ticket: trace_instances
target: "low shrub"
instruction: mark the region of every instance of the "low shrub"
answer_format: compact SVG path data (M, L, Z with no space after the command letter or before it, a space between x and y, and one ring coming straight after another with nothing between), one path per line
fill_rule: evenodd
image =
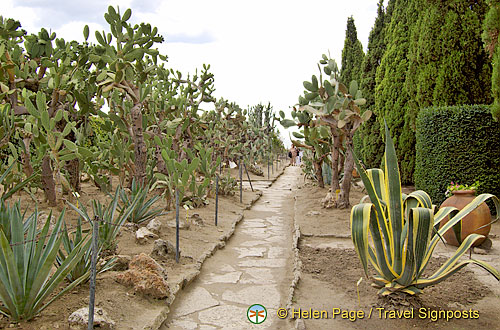
M500 196L500 135L500 123L493 121L489 106L481 105L463 105L458 106L435 107L427 108L419 112L416 129L416 155L415 184L416 188L428 192L434 202L438 204L442 203L446 197L445 192L449 183L453 181L468 184L478 181L480 185L477 193L489 193Z

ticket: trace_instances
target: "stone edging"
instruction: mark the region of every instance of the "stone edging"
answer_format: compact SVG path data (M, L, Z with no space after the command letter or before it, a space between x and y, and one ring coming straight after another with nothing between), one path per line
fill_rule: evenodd
M317 234L305 233L301 233L301 236L304 237L311 237L328 238L347 239L351 239L351 235L349 234L343 234L345 235L339 234Z
M219 237L218 241L207 251L196 260L196 270L183 277L174 287L170 289L170 294L166 301L166 306L161 312L150 324L143 327L144 330L156 330L160 328L162 324L166 321L170 312L170 308L180 290L185 288L196 279L199 274L200 274L203 263L218 250L224 248L227 241L231 238L235 231L236 227L244 218L243 214L239 214L235 221L233 221L231 228L228 232ZM243 211L248 210L260 199L263 194L263 191L257 191L257 196L252 199L251 202L244 207ZM271 185L283 174L285 167L277 177L270 181Z
M291 315L291 310L293 306L293 298L301 277L302 263L299 256L299 246L301 235L300 227L297 220L296 215L297 208L296 207L297 199L295 194L294 199L294 232L293 236L292 249L294 254L293 277L292 283L290 285L289 290L289 294L286 305L286 309L288 310L288 315Z

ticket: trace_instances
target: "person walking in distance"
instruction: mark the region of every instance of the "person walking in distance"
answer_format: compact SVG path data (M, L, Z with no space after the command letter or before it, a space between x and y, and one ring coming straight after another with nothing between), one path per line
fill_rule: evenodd
M302 157L302 150L298 148L297 149L297 164L295 165L299 166L301 165Z
M293 144L289 151L289 155L291 156L290 165L295 166L296 163L297 151L296 147Z

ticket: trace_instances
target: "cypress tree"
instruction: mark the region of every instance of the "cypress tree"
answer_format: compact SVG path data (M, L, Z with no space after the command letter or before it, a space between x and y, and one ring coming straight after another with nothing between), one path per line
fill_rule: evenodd
M357 31L355 26L353 17L352 16L348 18L347 23L346 35L344 43L344 47L342 53L341 67L340 76L340 81L349 87L350 82L353 80L359 81L361 74L361 66L364 59L364 54L361 43L357 37Z
M492 60L492 75L491 84L492 94L494 101L492 108L492 113L495 120L500 120L500 45L500 0L490 0L489 2L490 8L484 20L484 31L482 36L487 51Z
M481 42L482 23L487 9L486 1L454 0L456 1L426 1L421 17L412 31L409 53L409 66L406 83L406 87L411 99L409 106L409 114L414 128L415 119L419 109L433 105L438 106L468 104L482 104L491 102L491 93L490 89L491 75L490 62Z
M361 155L365 165L369 168L380 167L384 149L381 133L380 125L376 117L376 112L374 108L375 102L375 80L376 72L386 48L384 39L386 20L386 14L383 5L383 0L379 0L375 22L369 36L367 52L364 60L362 66L360 82L360 87L367 102L364 109L373 111L372 117L360 127L358 137L361 150L357 150L357 155Z
M401 180L403 184L413 183L413 175L415 163L415 136L411 124L411 118L408 113L408 103L410 99L405 83L408 69L408 51L410 43L410 31L417 20L419 14L422 10L422 0L395 0L393 5L391 19L385 32L386 50L377 69L375 93L375 111L382 130L384 118L394 140L400 166Z

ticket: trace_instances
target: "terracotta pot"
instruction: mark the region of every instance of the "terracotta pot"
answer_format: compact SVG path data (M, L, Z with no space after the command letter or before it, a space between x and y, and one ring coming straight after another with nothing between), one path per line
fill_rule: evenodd
M469 234L474 233L484 235L485 237L478 240L472 246L478 246L485 240L489 233L492 225L488 225L480 229L477 229L491 222L491 217L489 207L484 203L483 203L461 220L462 221L461 236L462 242ZM476 197L473 190L461 190L459 191L453 191L451 196L442 203L441 208L447 206L453 206L460 210L461 210ZM459 243L452 228L451 228L443 235L447 243L454 246L459 246L461 242ZM449 217L447 217L441 221L440 228L449 221Z
M353 178L359 178L360 176L357 171L357 169L353 169L352 174Z

